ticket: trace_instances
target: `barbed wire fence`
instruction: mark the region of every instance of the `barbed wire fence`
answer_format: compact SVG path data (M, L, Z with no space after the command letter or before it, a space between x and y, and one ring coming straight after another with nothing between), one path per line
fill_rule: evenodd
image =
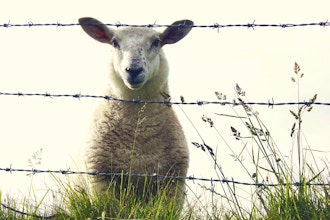
M329 27L330 23L327 18L327 20L319 22L301 23L277 23L279 24L256 23L256 20L250 23L240 24L224 24L216 23L212 24L196 25L187 25L181 24L177 25L159 24L154 23L152 24L123 24L119 22L113 23L105 23L105 25L115 27L145 27L149 28L172 27L180 27L207 28L219 30L225 28L237 28L241 27L246 28L253 28L251 29L258 28L282 28L309 27L315 26L324 27ZM64 27L81 26L77 23L62 23L58 22L48 23L35 23L31 21L24 23L12 23L9 21L6 23L0 24L0 27L4 28L27 27L47 27L51 26L56 27ZM88 25L90 24L85 24Z
M115 177L139 177L146 178L165 179L180 180L199 181L215 183L217 182L222 183L229 183L248 186L265 187L271 187L291 185L292 186L301 186L304 184L307 186L330 186L330 184L318 183L313 183L309 182L305 183L298 182L288 183L254 183L242 182L234 180L224 179L210 178L196 177L192 175L190 176L176 176L157 174L144 174L112 173L90 172L83 171L61 170L51 170L33 169L35 168L29 169L19 169L10 167L4 168L0 167L0 171L9 173L20 172L26 173L29 175L42 174L49 173L53 174L70 175L85 175L92 176Z
M27 97L34 97L57 98L71 98L80 100L84 98L95 99L103 99L109 101L113 101L130 103L143 104L157 104L170 106L173 105L196 105L200 106L205 105L230 105L234 106L247 105L256 105L272 107L276 106L295 105L302 105L309 106L311 105L330 106L330 102L315 102L310 100L306 101L294 102L275 102L274 98L269 99L267 102L245 102L233 100L234 101L209 101L205 100L195 101L185 101L181 95L181 101L171 101L168 99L164 99L164 101L142 100L135 99L129 100L122 99L110 96L96 95L76 93L77 94L52 94L47 92L43 93L34 93L12 92L0 92L0 96L4 96Z
M195 105L199 106L208 105L230 105L234 106L245 105L254 105L267 106L272 108L275 106L298 105L304 105L308 106L313 105L330 106L330 102L316 102L311 100L299 102L275 102L273 98L265 102L245 102L233 100L234 101L185 101L183 97L181 97L181 101L172 101L169 99L164 99L164 101L142 100L126 100L117 98L110 96L96 95L76 93L77 94L52 94L47 92L41 93L8 92L0 91L0 96L23 97L65 98L81 99L86 98L130 103L155 104L171 106L172 105ZM30 174L28 175L43 174L80 175L99 176L106 176L110 177L119 176L125 176L155 178L167 179L167 178L179 180L208 182L215 183L228 183L246 186L263 187L271 187L291 185L294 186L301 186L304 184L307 186L325 186L330 187L330 184L306 182L305 183L297 182L287 183L260 183L242 182L231 179L206 178L191 176L169 176L157 174L134 174L112 173L104 173L64 170L53 170L29 169L22 169L9 167L5 168L0 168L0 172L12 173L19 172ZM254 20L252 23L230 24L222 24L218 23L202 25L186 25L182 24L178 25L158 24L124 24L119 22L113 23L105 23L105 25L112 27L136 27L157 28L172 27L174 26L182 28L207 28L219 31L226 28L245 28L254 30L257 28L280 28L284 29L302 27L321 27L325 28L330 26L330 23L327 18L326 21L305 23L280 23L276 24L258 23ZM29 21L26 23L12 23L9 21L6 23L0 24L0 28L4 29L13 28L21 28L26 27L30 28L37 27L54 27L58 28L63 27L81 26L77 23L62 23L58 22L46 23L36 23ZM45 219L51 219L56 217L56 215L40 216L15 209L1 202L2 207L20 214Z
M14 168L10 166L5 168L0 167L0 172L4 172L12 174L16 172L25 173L30 176L38 174L47 174L74 175L101 176L106 177L138 177L145 178L166 179L176 180L208 182L212 185L216 183L239 185L259 188L285 186L289 186L289 185L298 187L305 186L311 186L330 187L330 183L310 182L283 182L275 183L255 182L244 182L231 179L227 179L196 177L194 175L186 176L173 176L158 174L141 174L135 173L131 174L127 173L106 173L82 171L62 170L57 170L27 169ZM169 106L174 105L195 105L199 106L206 105L226 105L239 106L256 105L267 106L273 108L274 106L297 105L302 105L309 106L314 105L329 106L330 103L324 102L316 102L312 100L300 102L275 102L273 98L267 102L243 102L243 100L236 101L236 99L230 102L228 101L194 101L188 102L184 101L183 97L181 98L181 102L172 102L169 100L160 101L142 100L131 100L119 99L114 97L108 96L84 94L79 93L75 94L52 94L47 92L43 93L28 93L18 92L14 93L8 92L0 92L0 96L9 96L18 98L23 97L57 98L70 98L79 100L83 98L97 99L101 99L109 101L113 101L130 103L141 104L156 104ZM5 204L1 201L0 203L2 207L13 212L23 215L41 219L53 219L57 217L57 214L47 215L32 214L28 212L22 211Z

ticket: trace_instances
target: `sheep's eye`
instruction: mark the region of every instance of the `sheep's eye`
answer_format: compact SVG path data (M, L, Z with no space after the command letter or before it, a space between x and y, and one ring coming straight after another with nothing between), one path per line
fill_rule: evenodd
M160 39L156 39L152 42L151 47L151 48L155 48L159 47L160 43Z
M114 47L117 49L120 49L120 46L117 40L115 39L114 38L111 42L111 43L113 46Z

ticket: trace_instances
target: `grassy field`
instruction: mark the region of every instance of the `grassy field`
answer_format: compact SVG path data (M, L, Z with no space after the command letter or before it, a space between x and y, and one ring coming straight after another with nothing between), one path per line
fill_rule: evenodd
M329 172L328 161L320 161L323 166L319 166L320 162L314 156L312 150L302 150L309 147L304 142L302 124L303 115L311 111L317 96L313 96L307 104L297 106L296 110L291 110L288 114L292 115L293 123L290 134L294 142L291 146L297 160L285 158L277 147L268 129L251 106L247 104L247 99L244 90L237 85L235 91L237 96L235 100L239 105L234 108L242 108L244 115L233 109L234 114L229 116L241 121L249 132L249 136L243 136L236 128L231 127L232 134L236 140L245 140L241 142L250 158L242 160L241 153L233 152L232 156L241 166L243 171L251 177L249 182L256 185L250 186L251 194L248 209L241 199L236 184L230 181L221 183L221 190L215 190L205 187L205 190L220 201L205 205L196 194L194 201L187 201L181 213L176 208L175 202L168 199L165 192L161 191L156 195L147 201L139 199L129 188L121 188L120 196L115 196L115 192L112 187L106 193L98 193L94 191L86 192L54 178L58 185L63 196L58 205L48 205L46 210L42 205L43 199L33 206L27 201L18 201L6 198L0 209L0 219L188 219L299 219L330 219L330 212L329 183L327 179ZM212 148L205 143L194 143L194 145L210 156L219 179L224 179L225 175ZM303 77L299 65L295 62L292 80L297 87L299 96L299 83ZM203 117L202 119L213 129L218 130L211 118ZM219 100L225 101L226 97L220 93L216 93ZM246 148L247 140L254 143L253 148ZM247 164L253 164L253 170L247 167Z

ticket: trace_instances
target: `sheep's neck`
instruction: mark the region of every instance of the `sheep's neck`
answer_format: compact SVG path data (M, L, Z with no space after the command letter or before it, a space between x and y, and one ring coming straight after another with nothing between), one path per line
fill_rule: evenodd
M141 103L137 103L118 101L104 101L105 107L106 108L102 107L102 109L106 109L105 114L113 121L118 121L120 125L125 125L130 124L134 132L136 128L140 123L147 124L151 124L152 129L155 129L154 123L156 123L158 128L160 129L163 127L163 123L166 123L166 120L164 120L168 114L173 114L173 111L170 105L162 104L149 103L141 101ZM156 121L155 118L159 118ZM159 95L161 97L163 96Z

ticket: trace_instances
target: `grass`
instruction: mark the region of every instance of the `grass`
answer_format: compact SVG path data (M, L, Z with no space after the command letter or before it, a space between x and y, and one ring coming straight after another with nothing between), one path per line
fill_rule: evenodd
M64 201L66 209L60 215L74 217L74 219L82 219L86 218L95 219L178 219L179 214L180 214L176 208L175 200L171 200L167 198L166 190L161 191L159 190L156 195L147 200L143 199L138 195L136 195L132 185L129 183L127 187L119 186L119 196L117 191L118 187L110 186L106 192L101 193L92 189L89 193L81 189L75 189L71 187L71 184L67 185L62 185L61 188L65 190L64 194L67 195L67 199Z
M7 199L0 210L0 219L179 219L180 211L177 210L176 201L168 198L165 190L159 190L156 195L147 200L141 199L140 195L136 195L131 184L126 187L120 187L120 193L116 192L117 187L111 187L105 192L101 193L93 190L90 191L84 190L89 187L82 187L74 186L74 184L65 183L56 177L54 177L58 184L63 196L61 201L57 205L52 207L51 211L46 214L46 210L43 210L40 205L42 201L35 206L31 206L29 201L23 201L23 205L16 204L15 200Z
M230 127L232 138L243 147L238 148L223 137L215 122L209 117L203 115L202 120L209 125L224 142L233 160L241 166L242 170L249 179L249 183L256 184L251 186L241 186L230 181L221 183L211 183L212 188L202 184L200 187L211 194L212 201L208 204L200 200L199 194L192 200L188 200L180 215L174 201L169 201L164 191L160 191L148 201L140 199L129 186L125 188L120 186L120 196L116 196L115 187L110 187L105 193L98 193L92 189L88 192L75 188L72 184L64 183L55 177L64 199L57 205L52 206L48 212L41 206L43 200L39 201L32 207L27 199L20 204L12 199L5 199L4 206L0 207L0 219L46 219L50 217L58 219L190 219L330 219L330 191L329 183L326 177L329 172L328 161L324 161L324 165L320 165L322 161L318 160L309 145L305 143L302 120L305 113L311 112L317 96L315 95L305 104L298 105L297 109L288 111L293 117L293 124L291 128L292 146L290 158L283 155L273 139L270 131L264 124L255 110L249 105L244 90L236 84L235 90L236 94L235 101L238 105L229 107L234 114L215 114L224 117L229 117L235 120L239 120L244 129L239 129L233 126ZM196 142L192 144L208 155L213 165L217 178L227 180L225 170L221 165L214 148L209 145L200 135L201 143ZM300 81L303 77L299 65L295 62L292 80L297 89L297 100L300 101ZM29 164L38 164L42 150L33 156L34 161L29 160ZM226 101L226 96L217 91L216 95L219 100ZM250 190L247 204L244 194L248 188ZM0 200L3 201L2 196L0 192ZM187 193L195 194L191 190Z

